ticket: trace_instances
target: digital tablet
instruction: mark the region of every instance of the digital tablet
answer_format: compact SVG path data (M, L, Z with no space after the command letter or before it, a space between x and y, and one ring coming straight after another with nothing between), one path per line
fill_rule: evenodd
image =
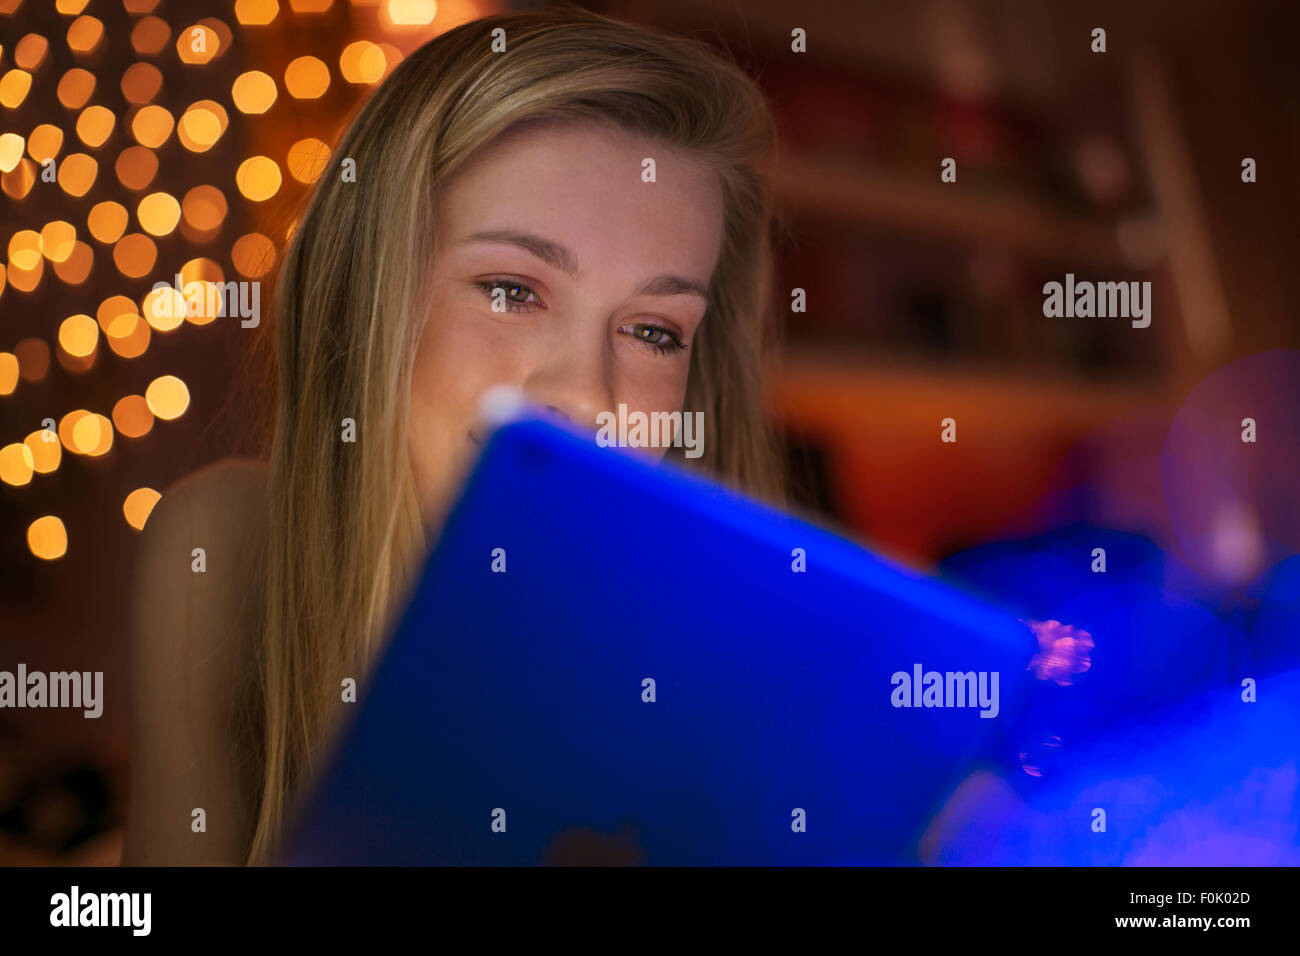
M1034 647L1033 635L1014 615L794 517L765 507L672 464L654 462L635 450L607 448L559 423L528 415L493 431L345 732L286 840L282 862L293 865L531 864L565 862L626 862L652 865L889 864L916 862L918 838L946 794L978 762L1002 759L1015 744L1008 732L1033 680L1024 674Z

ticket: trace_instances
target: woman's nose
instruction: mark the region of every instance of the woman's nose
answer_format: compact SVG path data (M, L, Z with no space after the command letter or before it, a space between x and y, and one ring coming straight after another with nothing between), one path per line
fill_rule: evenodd
M609 369L603 349L593 348L561 355L552 355L529 375L525 383L524 392L529 401L578 426L596 428L600 412L610 410L612 401L612 388Z

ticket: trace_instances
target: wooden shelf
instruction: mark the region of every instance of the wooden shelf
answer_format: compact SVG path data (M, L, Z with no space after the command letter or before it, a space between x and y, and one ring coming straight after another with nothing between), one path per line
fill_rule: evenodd
M1000 431L1013 436L1046 420L1067 430L1088 425L1131 408L1165 401L1169 396L1169 385L1160 381L1134 383L1129 379L1114 381L1082 379L1015 366L997 368L883 359L848 350L812 347L788 349L770 375L773 399L777 406L803 425L826 425L837 430L879 430L866 413L873 410L886 411L897 420L924 420L937 432L939 418L960 413L997 423Z
M1058 258L1082 266L1129 267L1118 244L1115 223L1063 215L1043 205L1015 197L999 199L971 194L956 184L939 184L937 166L935 184L927 185L891 177L872 169L820 163L801 157L787 156L779 160L772 171L776 199L786 210L832 220L878 226L882 229L977 243L990 243L1042 257Z

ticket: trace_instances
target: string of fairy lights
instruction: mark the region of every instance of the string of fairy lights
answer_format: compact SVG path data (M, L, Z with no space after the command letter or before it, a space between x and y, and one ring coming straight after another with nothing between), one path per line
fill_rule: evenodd
M372 38L346 37L340 50L337 30L320 32L336 49L214 81L210 96L174 108L160 101L168 86L186 87L177 71L201 71L222 59L236 44L293 17L331 12L337 0L286 0L234 0L233 26L216 17L190 19L181 3L169 14L160 0L54 0L61 30L21 31L23 0L0 0L0 25L13 47L0 43L0 190L20 204L38 187L58 184L68 218L21 222L8 236L0 279L0 312L22 307L23 297L54 281L71 291L85 286L98 262L110 263L115 279L95 283L97 305L90 311L55 318L51 341L38 334L0 351L0 400L12 399L25 386L45 382L53 361L75 376L92 372L105 348L123 360L136 360L148 352L153 338L214 321L228 262L241 281L261 281L273 269L278 242L262 232L248 231L223 244L234 202L247 203L250 213L282 191L287 177L303 188L315 182L329 157L330 145L317 136L299 136L279 155L246 155L237 161L233 190L201 181L171 190L158 181L160 151L171 150L168 169L177 168L173 138L187 154L205 154L224 139L232 122L275 121L286 100L295 110L320 98L339 80L360 95L387 75L404 55L381 35L386 30L427 35L439 10L434 0L347 0L351 7L377 7ZM110 454L116 441L144 438L157 422L178 419L190 408L190 390L181 376L155 376L142 391L122 395L107 409L72 408L15 442L0 437L0 482L22 488L60 469L65 454L99 458ZM27 549L37 558L55 561L68 551L68 531L58 514L34 515L26 530ZM108 16L92 8L112 3L126 11L132 62L103 56ZM139 531L161 495L155 489L140 486L126 495L121 507L126 523ZM174 269L160 264L159 241L178 235L194 255ZM35 115L33 91L53 85L63 116ZM64 44L77 65L59 73L55 66L57 44ZM115 81L126 104L120 115L104 103ZM127 192L129 202L110 197L111 177ZM159 274L180 287L152 290ZM205 291L188 305L190 282ZM462 20L489 11L456 10ZM151 291L124 295L144 283Z

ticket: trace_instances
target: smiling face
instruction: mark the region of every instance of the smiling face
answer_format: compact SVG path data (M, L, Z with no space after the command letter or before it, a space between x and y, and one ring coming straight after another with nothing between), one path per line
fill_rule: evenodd
M521 127L497 140L443 189L437 210L438 250L433 263L433 306L418 347L412 381L408 444L425 522L437 521L449 505L482 437L476 433L478 398L494 384L514 385L531 401L594 430L601 411L683 411L693 339L706 311L706 291L721 248L724 200L716 173L661 144L624 131L594 125ZM642 162L654 158L656 182L642 182Z

